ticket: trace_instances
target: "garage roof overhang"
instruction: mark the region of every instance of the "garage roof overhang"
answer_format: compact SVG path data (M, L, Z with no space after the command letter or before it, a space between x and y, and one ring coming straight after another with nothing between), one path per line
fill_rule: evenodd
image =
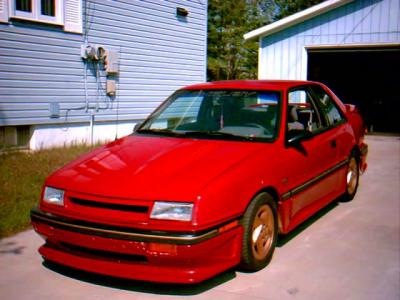
M314 17L320 15L336 8L344 5L353 1L354 0L328 0L304 10L292 15L270 24L259 28L245 34L244 35L244 39L247 40L264 37L285 29L292 26L305 21Z

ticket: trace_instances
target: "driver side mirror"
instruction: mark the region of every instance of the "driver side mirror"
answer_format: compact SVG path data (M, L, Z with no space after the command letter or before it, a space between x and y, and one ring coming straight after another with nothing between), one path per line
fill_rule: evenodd
M305 130L292 130L288 131L287 138L287 142L289 146L293 146L298 145L301 141L308 140L312 138L312 134L309 130L303 129Z

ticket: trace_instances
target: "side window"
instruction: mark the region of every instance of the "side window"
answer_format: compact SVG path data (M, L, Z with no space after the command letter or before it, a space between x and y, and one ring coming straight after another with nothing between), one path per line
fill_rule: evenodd
M65 32L82 33L83 31L83 0L0 0L0 23L8 23L14 19L26 21L30 21L54 25L63 26ZM87 0L85 3L85 10L87 4Z
M317 103L320 107L329 125L332 126L338 123L341 123L344 119L339 109L333 99L325 91L322 87L318 86L312 86L311 88L315 97Z
M298 89L289 92L288 97L288 105L287 128L288 132L298 130L307 130L311 132L315 132L324 127L321 121L321 117L313 102L310 93L305 89Z
M62 18L63 9L62 0L12 0L11 3L11 8L12 16L16 18L23 18L28 19L34 21L45 22L58 24L62 24L63 16Z

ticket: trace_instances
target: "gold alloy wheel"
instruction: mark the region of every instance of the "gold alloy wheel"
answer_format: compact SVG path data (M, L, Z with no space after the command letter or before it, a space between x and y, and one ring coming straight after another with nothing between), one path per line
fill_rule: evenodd
M351 157L349 162L347 174L347 192L350 196L351 195L355 192L357 185L358 169L358 165L356 160L355 157Z
M263 260L268 254L271 248L273 242L274 234L274 217L273 212L269 205L262 205L258 210L253 221L252 232L251 246L254 257L258 260Z

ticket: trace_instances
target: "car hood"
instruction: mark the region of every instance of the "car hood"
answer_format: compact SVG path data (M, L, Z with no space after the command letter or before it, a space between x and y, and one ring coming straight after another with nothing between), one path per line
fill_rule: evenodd
M49 177L45 184L71 191L82 193L122 199L193 201L209 183L243 162L249 157L264 148L266 144L253 142L196 139L138 135L131 135L101 147L58 170Z

